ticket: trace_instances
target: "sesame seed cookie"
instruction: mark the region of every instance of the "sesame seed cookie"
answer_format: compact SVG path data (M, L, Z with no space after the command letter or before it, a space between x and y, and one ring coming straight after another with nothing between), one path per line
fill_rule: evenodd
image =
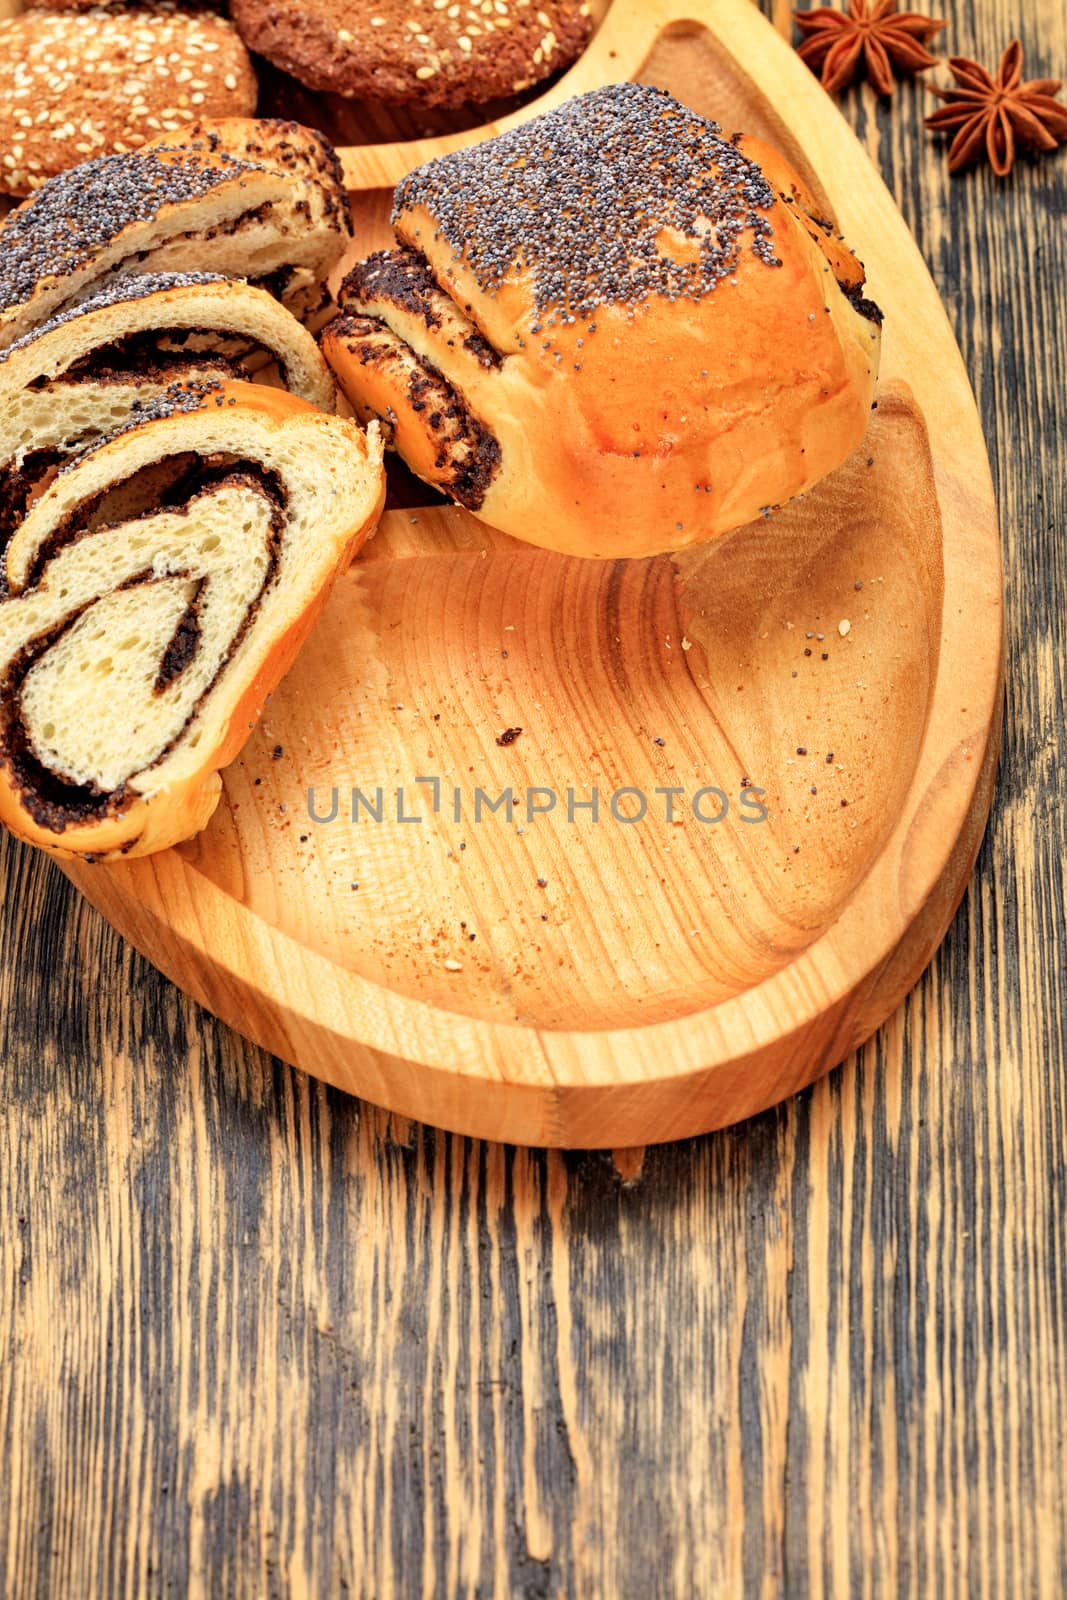
M225 10L226 0L25 0L24 4L18 4L10 14L15 16L18 12L39 11L63 12L99 10L118 11L147 11L168 12L181 11L187 13L206 10L219 11Z
M518 93L571 63L586 44L592 26L588 0L231 0L231 13L247 45L312 89L396 104L448 107L479 103Z
M190 15L162 10L119 12L100 9L87 12L30 12L0 25L0 193L24 196L56 174L91 157L134 149L166 132L179 130L200 117L247 116L254 110L258 86L246 49L230 23L211 14Z

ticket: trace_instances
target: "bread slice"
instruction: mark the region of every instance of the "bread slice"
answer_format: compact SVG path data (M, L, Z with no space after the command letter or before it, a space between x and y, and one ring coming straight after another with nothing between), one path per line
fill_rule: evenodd
M304 227L327 246L328 253L316 262L279 269L262 282L303 323L317 333L337 311L324 281L352 242L352 222L350 201L340 160L330 142L320 132L294 122L273 118L252 119L232 117L200 120L182 129L178 135L165 135L153 142L156 146L222 153L306 180L309 188Z
M147 148L183 148L193 152L224 153L282 174L302 178L316 189L315 208L308 220L313 229L324 219L351 237L350 205L340 160L326 136L315 129L282 118L222 118L203 118L186 126L176 133L165 133L152 142Z
M199 124L134 152L97 158L56 176L5 218L0 228L0 349L126 274L205 271L265 282L306 302L310 283L322 282L352 239L348 204L332 149L321 136L291 123L225 118L217 124Z
M137 420L69 463L35 502L7 551L11 598L0 604L0 820L21 837L59 856L101 860L152 853L189 838L209 821L222 790L218 773L243 746L267 698L294 659L334 579L378 521L385 493L378 433L317 412L306 402L273 389L237 382L176 387L145 408ZM177 463L185 490L171 489L153 509L124 518L116 515L117 493L167 463ZM199 463L199 482L188 480L188 463Z
M258 378L278 382L326 412L334 411L337 390L312 335L267 291L211 274L153 274L117 280L105 291L59 315L0 352L0 569L5 545L35 496L46 486L65 457L124 425L134 410L160 394L176 380L200 381L242 377L254 366ZM0 570L0 596L7 588Z
M194 365L221 361L246 368L267 364L287 389L327 413L336 409L336 387L323 357L310 333L265 290L212 273L155 274L119 279L103 292L55 317L0 353L0 466L42 442L36 428L17 411L18 401L35 402L39 428L58 407L48 402L58 380L69 374L74 383L96 376L105 382L124 374L149 386L160 376L170 382L169 357ZM71 432L71 439L85 439L81 432Z

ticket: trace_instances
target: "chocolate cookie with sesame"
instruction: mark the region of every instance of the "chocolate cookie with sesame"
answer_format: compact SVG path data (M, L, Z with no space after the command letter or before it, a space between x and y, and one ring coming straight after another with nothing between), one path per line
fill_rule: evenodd
M388 103L443 108L482 103L521 92L571 63L583 49L592 28L588 0L231 0L231 13L248 47L313 89Z
M0 23L0 193L19 196L33 192L53 176L92 157L136 149L164 133L177 131L201 117L249 116L256 106L257 86L249 55L230 21L210 13L187 14L165 7L79 11L33 11Z

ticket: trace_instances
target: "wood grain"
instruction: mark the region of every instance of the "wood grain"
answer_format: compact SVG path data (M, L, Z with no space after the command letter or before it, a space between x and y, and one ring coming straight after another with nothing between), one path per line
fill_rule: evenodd
M6 1595L727 1596L1060 1596L1067 1582L1062 1452L1067 1426L1063 865L1067 851L1060 754L1067 712L1065 229L1067 156L1022 164L1003 185L986 171L949 182L941 153L919 126L924 96L904 87L890 110L857 90L842 103L900 203L944 295L982 407L998 488L1008 563L1009 684L1003 761L993 821L962 909L923 984L873 1043L819 1086L737 1130L652 1150L622 1178L607 1155L547 1155L464 1141L392 1121L271 1061L193 1007L123 946L45 862L2 844L0 1151L0 1589ZM1054 0L948 0L946 48L992 61L1017 30L1034 76L1067 67L1067 20Z
M225 780L225 800L199 839L150 860L64 868L99 911L184 990L262 1046L337 1087L455 1132L531 1145L625 1147L701 1133L762 1111L834 1066L894 1011L940 941L968 878L989 807L1001 712L1002 572L992 487L976 408L939 299L910 237L866 156L807 69L746 0L720 0L709 14L691 0L616 0L593 45L545 98L556 101L625 71L669 88L685 103L787 147L817 202L872 262L870 289L886 312L876 414L852 459L803 497L736 537L648 561L588 563L495 535L455 508L388 513L367 553L337 587L313 639ZM386 185L413 158L405 145L345 150L360 249L374 248ZM516 818L477 812L482 797L516 796ZM628 816L640 795L647 816L630 827L612 818L617 793ZM767 826L750 826L749 784L763 796ZM356 780L378 816L354 813L349 798ZM665 784L681 795L672 825L660 805Z

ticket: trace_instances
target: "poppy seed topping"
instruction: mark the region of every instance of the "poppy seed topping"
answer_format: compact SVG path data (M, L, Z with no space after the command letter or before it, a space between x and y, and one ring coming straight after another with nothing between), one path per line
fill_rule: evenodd
M698 302L736 271L746 248L768 267L778 266L769 217L777 196L757 165L722 135L721 127L681 105L665 91L628 82L592 91L493 139L434 160L409 175L397 188L392 220L420 205L433 217L437 232L471 271L482 292L492 295L510 278L530 274L536 311L548 326L590 318L601 305L639 306L653 297ZM672 255L663 230L673 230L698 246Z
M13 354L27 348L59 327L107 307L143 299L169 290L213 283L224 283L229 281L220 274L201 272L182 273L171 272L117 278L90 298L65 309L18 339L0 353L0 365L4 364Z
M28 301L42 279L59 280L78 272L132 223L152 221L164 207L198 198L256 166L224 153L207 163L190 154L181 159L163 159L153 151L98 157L53 178L11 214L3 224L0 254L0 312Z

